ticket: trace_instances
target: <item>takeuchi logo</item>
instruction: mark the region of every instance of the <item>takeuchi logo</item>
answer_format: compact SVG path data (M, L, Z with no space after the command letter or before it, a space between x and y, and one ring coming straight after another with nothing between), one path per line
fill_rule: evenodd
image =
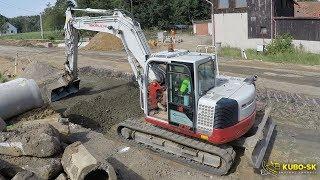
M103 28L107 28L107 25L106 24L98 23L90 23L89 26L92 27Z

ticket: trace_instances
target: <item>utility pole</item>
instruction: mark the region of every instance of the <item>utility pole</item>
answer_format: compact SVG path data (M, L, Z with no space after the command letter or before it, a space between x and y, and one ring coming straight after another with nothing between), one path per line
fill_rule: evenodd
M41 34L41 38L44 39L43 26L42 19L42 15L40 12L40 24Z
M130 4L131 6L130 10L132 15L133 15L133 0L130 0Z
M274 36L274 9L272 8L274 8L273 4L273 0L271 0L271 5L270 9L271 7L270 21L271 21L270 24L270 30L271 42L273 40Z
M212 0L204 0L211 5L211 14L212 28L213 28L212 31L212 43L215 48L216 43L215 32L215 27L214 12L214 4L210 1Z
M14 64L14 75L17 76L17 72L18 58L18 54L17 52Z

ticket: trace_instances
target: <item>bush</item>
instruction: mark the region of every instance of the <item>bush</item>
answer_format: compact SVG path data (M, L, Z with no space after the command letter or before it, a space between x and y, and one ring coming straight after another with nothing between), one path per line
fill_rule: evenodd
M0 83L3 83L7 81L7 80L0 72Z
M273 40L270 44L267 45L267 53L270 54L274 54L272 55L283 53L291 53L295 51L294 47L292 43L293 37L289 34L283 34L285 35L278 36L274 39Z
M55 37L51 35L47 38L51 41L54 41L55 39Z

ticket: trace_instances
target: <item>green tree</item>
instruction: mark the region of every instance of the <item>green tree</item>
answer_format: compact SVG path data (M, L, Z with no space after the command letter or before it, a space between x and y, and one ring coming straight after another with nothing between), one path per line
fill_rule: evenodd
M172 24L191 24L193 20L197 20L206 19L210 18L210 8L207 3L203 0L132 0L133 6L132 10L135 18L140 22L143 28L149 28L156 27L162 29L166 28ZM45 30L53 30L62 29L64 25L65 20L65 16L64 14L67 7L67 0L57 0L57 2L52 6L49 4L44 13L44 26ZM76 0L79 8L111 9L123 9L131 12L131 0ZM79 15L84 15L83 13L79 13Z
M15 26L18 30L18 32L22 33L29 32L39 31L40 29L40 20L39 16L35 15L36 16L22 16L11 18L9 20L10 23Z
M7 18L1 15L0 16L0 34L5 32L6 29L4 25L6 24L7 20Z
M44 28L46 30L59 30L63 29L65 20L65 11L67 7L67 0L57 0L57 1L54 6L51 6L51 4L48 4L43 14L43 18Z
M145 28L156 27L161 28L165 28L171 24L191 24L192 20L199 19L205 19L209 18L209 7L204 1L200 0L132 0L133 4L133 12L135 17L141 24ZM89 8L112 9L116 8L120 9L124 9L131 12L131 0L124 0L126 1L118 0L78 0L78 5L82 8Z

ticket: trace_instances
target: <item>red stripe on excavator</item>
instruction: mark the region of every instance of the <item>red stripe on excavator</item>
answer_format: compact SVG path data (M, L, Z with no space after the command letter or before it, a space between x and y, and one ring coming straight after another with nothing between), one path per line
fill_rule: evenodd
M256 113L256 109L252 114L244 119L243 119L238 123L233 126L227 128L221 129L214 129L211 136L209 137L208 141L218 144L222 144L227 143L236 139L237 139L242 136L251 128L254 123Z
M215 144L222 144L227 143L236 139L237 139L243 135L251 128L254 123L256 112L255 110L251 115L243 119L233 126L227 128L221 129L214 129L211 136L208 137L208 141ZM179 133L196 138L200 139L202 134L193 132L193 131L180 127L172 125L171 125L167 122L157 120L156 118L148 117L145 120L150 123L157 126L173 131Z

